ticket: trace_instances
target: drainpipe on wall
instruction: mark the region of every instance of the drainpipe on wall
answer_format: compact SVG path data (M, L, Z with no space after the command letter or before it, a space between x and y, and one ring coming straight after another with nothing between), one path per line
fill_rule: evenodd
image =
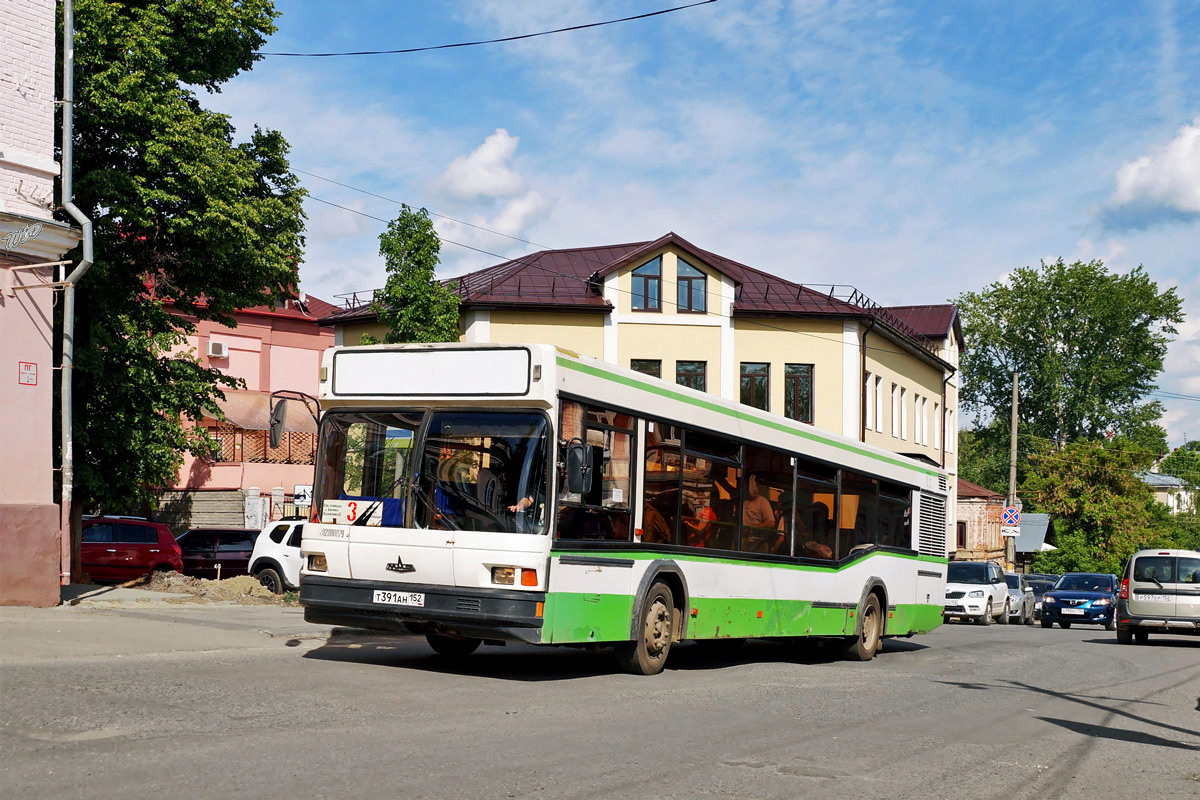
M944 470L947 460L945 447L947 434L946 426L947 416L947 403L946 399L947 395L946 387L949 381L953 376L955 372L951 372L944 378L941 390L941 414L942 418L940 426L941 430L941 465Z
M76 524L73 503L73 443L72 428L73 344L75 313L75 286L93 263L93 237L92 222L73 202L73 77L74 53L73 0L63 0L63 101L61 206L82 228L83 259L66 278L63 290L63 327L61 391L62 485L60 512L60 528L62 540L61 583L65 585L71 581Z
M865 443L866 423L867 392L866 379L866 341L867 337L875 325L875 320L873 317L864 332L860 344L860 380L859 384L861 392L860 413L860 441Z

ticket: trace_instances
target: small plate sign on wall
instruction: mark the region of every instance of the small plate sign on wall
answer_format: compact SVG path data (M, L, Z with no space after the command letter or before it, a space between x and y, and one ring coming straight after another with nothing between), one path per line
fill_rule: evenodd
M18 381L19 385L37 386L37 364L32 362L22 362L19 362L19 376Z

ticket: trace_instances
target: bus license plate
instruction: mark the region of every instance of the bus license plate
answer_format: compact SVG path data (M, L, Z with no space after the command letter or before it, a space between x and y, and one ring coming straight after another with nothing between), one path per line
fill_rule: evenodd
M401 592L386 590L375 590L373 594L373 602L379 604L401 605L423 607L425 603L425 594L418 592Z
M1168 595L1146 594L1135 594L1135 600L1141 602L1171 602L1172 598Z
M1061 613L1065 615L1084 615L1084 610L1080 609L1070 608L1061 608Z

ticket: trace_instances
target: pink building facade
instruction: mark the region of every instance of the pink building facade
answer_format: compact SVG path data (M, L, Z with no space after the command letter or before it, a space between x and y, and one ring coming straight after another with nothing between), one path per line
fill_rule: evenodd
M170 524L176 533L197 526L255 527L266 518L293 510L291 502L295 489L312 485L317 426L304 401L289 399L283 441L273 449L267 439L273 392L286 391L316 396L322 352L334 344L333 330L318 325L318 319L334 310L328 303L309 297L271 310L261 306L236 313L237 327L229 328L210 321L199 322L187 345L204 365L245 381L245 389L225 391L226 399L221 404L226 420L204 419L208 434L220 443L220 452L213 458L186 457L174 485L161 495L157 518ZM256 503L255 497L268 497L275 491L274 503Z
M26 0L20 3L6 3L0 17L0 406L5 422L0 427L0 582L0 604L47 606L59 603L61 538L58 499L55 495L53 440L55 374L53 359L55 279L64 266L54 264L79 242L78 230L51 218L56 199L54 181L60 170L54 154L55 108L55 0Z

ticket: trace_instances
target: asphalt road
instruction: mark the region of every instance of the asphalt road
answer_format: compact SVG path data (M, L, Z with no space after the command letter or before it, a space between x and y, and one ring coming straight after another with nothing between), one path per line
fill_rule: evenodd
M1200 639L1161 638L1146 646L1119 646L1105 630L948 625L927 636L885 643L884 653L868 664L834 661L801 647L755 641L731 655L688 645L675 650L664 674L647 678L616 673L608 652L488 646L461 662L438 657L418 638L369 639L305 629L293 609L244 613L242 609L0 610L0 796L7 798L477 798L780 798L842 796L861 798L1197 798L1200 794ZM268 637L262 614L290 614Z

